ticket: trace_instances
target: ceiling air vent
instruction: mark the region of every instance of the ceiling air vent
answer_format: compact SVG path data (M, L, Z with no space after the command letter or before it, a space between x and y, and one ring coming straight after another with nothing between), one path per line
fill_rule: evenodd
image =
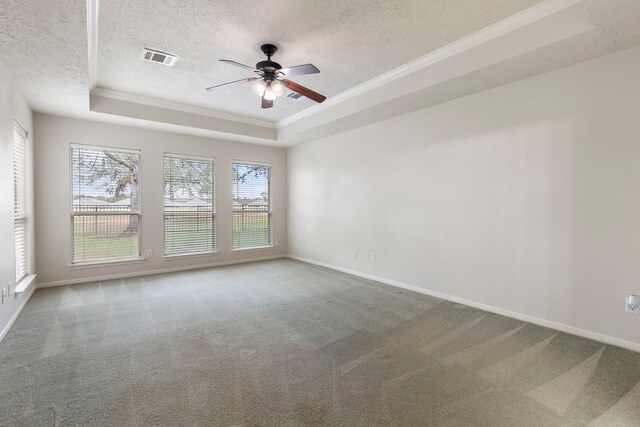
M154 62L168 66L173 66L176 62L178 58L177 56L169 53L160 51L153 49L147 48L143 48L143 54L142 59L149 61Z
M302 97L303 95L300 94L295 92L291 92L287 94L286 97L294 99L298 99Z

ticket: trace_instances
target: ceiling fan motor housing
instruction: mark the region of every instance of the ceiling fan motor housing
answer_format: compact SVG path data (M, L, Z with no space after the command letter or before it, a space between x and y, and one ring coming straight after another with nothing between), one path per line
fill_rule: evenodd
M267 60L265 61L261 61L256 64L256 68L260 70L268 73L270 72L272 73L282 68L282 66L274 61Z

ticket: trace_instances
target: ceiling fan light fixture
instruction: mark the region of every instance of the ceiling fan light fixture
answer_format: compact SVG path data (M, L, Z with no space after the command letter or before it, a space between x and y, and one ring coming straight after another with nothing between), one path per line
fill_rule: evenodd
M277 97L281 96L284 92L284 86L278 81L276 80L271 83L271 88L274 93L275 96Z
M275 100L277 96L272 86L272 83L268 83L266 87L263 96L266 100L271 101Z
M260 80L253 85L252 84L252 89L254 93L260 96L264 96L267 85L265 81L264 80Z

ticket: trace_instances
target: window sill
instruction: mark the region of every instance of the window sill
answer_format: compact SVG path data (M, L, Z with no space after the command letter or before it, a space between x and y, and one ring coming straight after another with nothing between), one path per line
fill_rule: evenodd
M211 251L209 252L190 253L182 254L166 255L162 256L163 261L164 260L175 260L179 259L197 257L201 257L214 256L219 254L219 251Z
M145 257L136 257L132 258L126 258L114 260L96 261L79 262L75 263L71 263L66 266L69 268L77 269L86 268L96 268L117 265L129 264L136 263L140 263L145 261Z
M15 288L14 293L16 297L21 294L25 292L28 287L33 283L36 277L35 273L34 275L29 275L25 276L19 283L18 282Z
M253 247L232 249L232 252L237 253L249 251L266 250L273 249L276 247L273 245L269 245L267 246Z

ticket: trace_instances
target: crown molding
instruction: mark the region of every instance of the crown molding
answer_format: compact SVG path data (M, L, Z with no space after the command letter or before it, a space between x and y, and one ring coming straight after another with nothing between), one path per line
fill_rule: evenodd
M98 61L97 57L98 45L98 27L99 5L99 0L86 0L87 12L87 39L88 61L88 75L89 93L97 86L98 72Z
M91 91L91 95L123 101L131 103L141 104L154 107L210 117L218 119L240 123L272 129L276 129L276 123L271 121L256 119L240 115L232 114L210 109L161 100L139 96L97 87Z
M546 0L540 3L471 34L442 47L423 56L380 75L330 98L323 103L311 107L277 122L276 126L279 130L291 124L314 115L320 112L331 108L339 104L365 94L370 91L398 80L411 74L448 59L452 58L465 52L541 20L573 7L578 6L584 7L581 0Z
M547 0L453 42L425 55L371 79L328 99L324 103L313 106L276 122L189 105L115 91L97 86L98 0L87 0L87 18L89 61L90 111L145 121L150 124L154 121L158 126L163 123L186 130L200 131L247 142L267 144L277 146L289 146L304 142L300 136L311 130L330 129L331 123L366 111L380 105L503 61L592 30L595 26L582 0ZM136 111L136 104L144 111Z
M100 95L103 91L94 91L90 96L90 113L95 114L100 113L114 121L125 121L130 124L162 130L176 131L180 133L195 134L217 139L272 145L278 145L276 129L272 126L270 127L260 126L213 116L208 110L202 111L210 114L198 114L192 111L179 111L172 103L156 102L150 102L142 103L148 99L123 94L117 97Z

